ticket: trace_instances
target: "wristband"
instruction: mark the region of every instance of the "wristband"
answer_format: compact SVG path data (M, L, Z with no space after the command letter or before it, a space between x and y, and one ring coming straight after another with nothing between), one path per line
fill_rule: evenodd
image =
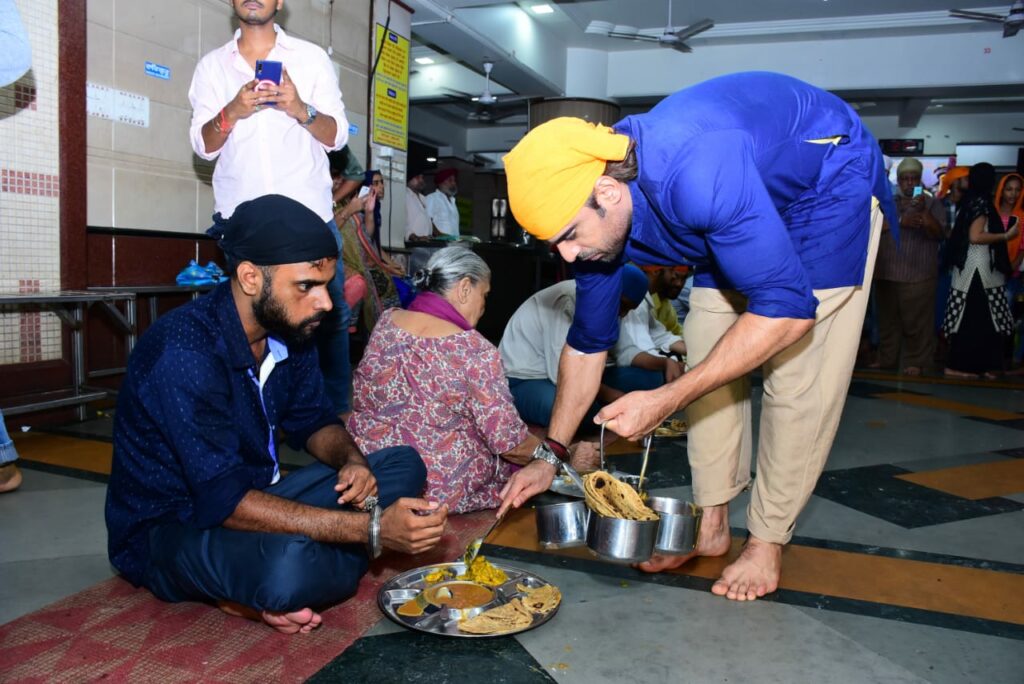
M554 439L546 436L543 441L547 444L552 451L557 455L560 460L568 460L569 456L569 450L565 445Z
M380 536L380 529L381 507L375 506L371 512L368 527L368 539L367 546L368 554L371 560L378 558L381 554L382 550L382 544Z

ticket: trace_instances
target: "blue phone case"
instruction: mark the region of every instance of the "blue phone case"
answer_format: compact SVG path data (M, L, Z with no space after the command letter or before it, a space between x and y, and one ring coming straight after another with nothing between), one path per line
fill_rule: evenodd
M271 82L276 85L280 85L282 73L282 63L277 61L263 60L257 60L255 68L255 77L260 83L265 82Z

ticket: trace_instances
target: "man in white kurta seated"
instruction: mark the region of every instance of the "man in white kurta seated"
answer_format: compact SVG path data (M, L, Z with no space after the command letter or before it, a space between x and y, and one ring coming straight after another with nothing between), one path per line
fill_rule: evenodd
M566 280L538 292L520 306L507 324L499 347L505 372L517 410L527 423L548 426L553 408L558 374L559 357L575 312L576 300L576 283L572 280ZM601 405L613 401L627 392L658 387L664 382L665 372L636 366L631 357L624 365L610 365L605 369L597 399L591 410L595 415ZM619 311L620 319L628 315L644 301L647 293L647 278L640 269L628 264L624 269L624 278ZM634 355L653 356L654 345L647 330L648 313L643 313L639 324L620 334L628 345L638 350ZM623 358L630 353L624 347Z

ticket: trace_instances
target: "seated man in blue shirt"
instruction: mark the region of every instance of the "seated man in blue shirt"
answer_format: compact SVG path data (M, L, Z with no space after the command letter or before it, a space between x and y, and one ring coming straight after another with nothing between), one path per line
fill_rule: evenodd
M230 613L262 620L283 633L309 632L322 622L317 610L353 595L370 559L384 548L415 554L435 546L443 532L447 509L416 497L425 485L426 469L415 449L401 446L363 455L350 437L326 396L311 336L332 305L327 288L337 265L337 244L328 226L313 212L293 200L272 194L240 204L225 227L220 241L232 277L208 295L179 308L155 322L135 347L120 391L114 428L114 455L106 506L110 561L127 579L167 601L210 601ZM295 449L305 448L317 461L282 478L276 439L280 429Z
M627 117L612 129L569 118L552 120L532 130L505 158L511 210L519 223L532 234L554 243L565 260L577 263L578 305L560 360L558 393L549 433L551 441L565 443L575 431L598 386L607 351L615 341L622 262L697 267L684 332L689 372L658 389L631 393L603 408L595 419L632 440L651 432L668 416L685 406L690 427L688 446L696 502L705 509L695 555L724 555L730 548L727 503L750 484L751 438L749 372L760 367L765 377L756 477L746 517L750 536L739 558L727 567L711 591L731 599L752 600L778 588L782 551L826 461L837 428L853 368L882 221L879 203L892 216L892 199L878 145L850 107L833 95L784 75L754 72L720 77L677 92L645 114ZM544 452L514 476L503 494L504 509L547 487L556 469ZM651 572L678 566L692 556L656 557L640 567Z

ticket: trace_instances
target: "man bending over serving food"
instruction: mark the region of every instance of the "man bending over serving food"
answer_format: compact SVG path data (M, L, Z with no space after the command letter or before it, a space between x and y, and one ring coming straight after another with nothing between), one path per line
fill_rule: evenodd
M135 346L120 393L114 427L114 455L106 506L110 561L132 584L144 586L165 601L209 601L231 614L257 619L284 633L309 632L323 621L317 610L350 597L372 558L384 548L416 554L436 546L444 529L448 509L415 497L422 491L427 471L415 450L404 445L361 454L326 397L312 335L332 306L327 287L337 268L338 245L324 220L299 202L280 196L265 196L240 204L219 236L232 278L209 294L156 321ZM277 434L280 429L294 448L305 448L317 461L284 476L278 455Z
M609 348L615 344L624 259L643 265L695 265L696 273L684 328L688 373L654 390L629 393L603 408L595 419L630 440L652 433L670 414L684 407L689 425L688 448L695 502L705 509L694 555L719 556L731 549L728 503L752 484L746 522L750 535L740 556L724 569L711 592L735 600L753 600L778 588L783 546L791 540L798 516L812 494L836 435L853 368L885 210L896 216L878 144L848 105L830 93L781 74L753 72L722 76L672 94L647 113L628 117L610 128L571 118L553 119L531 130L504 159L512 212L523 229L555 245L565 260L576 263L577 307L560 361L559 384L548 436L558 439L573 434L596 394ZM549 486L560 462L539 457L510 478L503 506L516 505ZM752 433L750 372L761 368L764 377L755 481L751 484ZM684 564L691 556L658 556L639 567L653 573Z

